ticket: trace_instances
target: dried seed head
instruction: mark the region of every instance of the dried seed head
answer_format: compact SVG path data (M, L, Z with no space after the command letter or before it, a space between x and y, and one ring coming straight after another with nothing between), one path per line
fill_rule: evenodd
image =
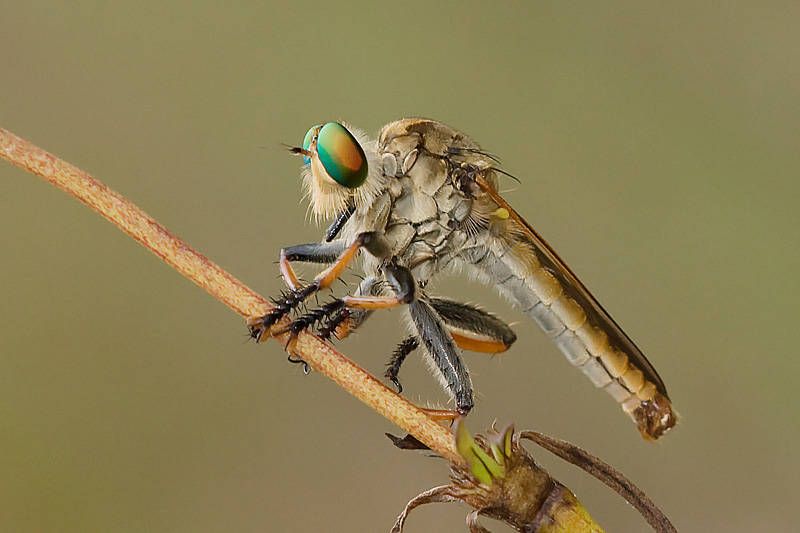
M451 483L422 493L411 501L395 523L392 533L401 533L408 512L418 506L426 503L456 501L464 502L474 509L468 520L470 531L486 531L477 521L477 515L483 515L503 521L522 532L547 531L565 531L558 525L568 519L584 521L579 531L602 531L591 519L573 494L565 487L550 477L546 471L539 467L519 442L519 438L511 425L500 431L493 429L482 435L471 436L462 422L458 422L455 429L456 447L466 460L465 464L451 464Z

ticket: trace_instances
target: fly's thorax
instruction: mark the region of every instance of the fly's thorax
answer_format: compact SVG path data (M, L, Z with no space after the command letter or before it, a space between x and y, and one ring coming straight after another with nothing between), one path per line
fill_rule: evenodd
M479 145L466 135L443 123L427 119L417 118L407 118L390 123L383 127L378 136L378 152L384 154L405 155L414 149L420 149L432 154L445 155L454 148L462 148L480 150Z
M396 179L397 186L386 228L386 236L392 244L394 251L412 271L419 282L425 284L444 266L449 263L454 253L467 238L462 226L470 212L470 200L462 196L449 182L445 181L432 193L421 191L411 176Z
M392 207L386 227L387 237L394 243L396 252L412 270L419 281L424 284L459 252L475 224L472 198L455 186L453 170L466 164L488 169L492 164L472 139L444 124L426 119L405 119L388 124L382 129L377 142L377 153L382 163L384 175L389 181L388 189L392 198Z
M449 179L446 166L442 166L434 173L421 180L417 178L416 170L418 166L429 169L432 165L427 164L432 158L426 154L421 154L406 176L395 178L391 187L392 205L386 227L386 236L392 242L395 252L412 271L417 279L424 284L449 262L467 239L466 223L471 213L472 201L455 188Z

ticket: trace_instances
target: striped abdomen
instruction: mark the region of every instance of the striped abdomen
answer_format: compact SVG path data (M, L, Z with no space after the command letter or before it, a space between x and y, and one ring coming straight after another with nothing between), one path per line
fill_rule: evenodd
M676 424L676 417L662 381L652 366L631 341L568 270L569 277L542 256L524 242L516 242L508 249L496 252L483 244L462 250L461 259L519 307L523 313L535 320L560 349L572 365L576 366L598 387L607 391L633 419L644 437L655 440Z

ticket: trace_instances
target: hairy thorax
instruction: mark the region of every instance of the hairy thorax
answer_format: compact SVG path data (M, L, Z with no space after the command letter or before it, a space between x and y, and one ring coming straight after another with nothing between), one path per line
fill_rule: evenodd
M431 128L427 120L406 119L389 124L381 131L377 144L377 155L381 162L386 188L368 210L357 209L350 230L354 234L367 229L382 229L391 244L394 253L410 270L423 288L437 272L447 266L461 251L466 243L476 232L476 205L472 198L460 190L453 178L455 168L462 163L488 168L491 162L471 139L448 127L438 124L436 128ZM375 268L378 264L365 264L366 269Z

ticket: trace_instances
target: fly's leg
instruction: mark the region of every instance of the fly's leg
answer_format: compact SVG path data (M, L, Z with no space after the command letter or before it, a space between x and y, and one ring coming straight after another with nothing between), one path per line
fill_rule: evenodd
M308 314L289 326L286 331L291 330L293 335L319 321L325 321L324 325L317 330L318 335L325 340L329 339L332 334L336 335L340 340L344 338L356 329L371 315L371 311L361 310L350 310L340 305L341 300L335 300ZM379 280L374 277L368 277L361 282L356 292L358 294L369 293L377 289ZM290 354L287 358L290 363L303 364L303 371L306 376L309 372L309 366L305 361Z
M460 356L459 350L440 316L427 300L417 299L409 303L409 311L417 332L433 362L442 383L454 398L456 405L456 411L429 412L440 419L453 419L461 415L466 415L474 406L472 383L468 372Z
M429 302L442 319L446 327L460 348L476 352L493 354L506 351L516 340L516 335L508 325L494 315L474 306L457 302L447 299L430 297Z
M326 231L325 238L325 242L331 242L339 233L355 211L355 205L350 205L347 209L340 213L334 221L330 225Z
M473 393L471 380L453 338L447 330L442 319L426 299L417 297L417 284L410 270L406 266L399 265L394 258L383 266L384 275L396 296L392 297L373 297L370 301L363 297L357 301L353 296L345 305L372 309L387 308L406 303L417 333L434 363L443 384L453 397L456 404L456 411L422 409L438 420L453 420L459 416L466 415L473 407Z
M429 302L442 319L445 326L458 347L465 350L493 354L505 351L516 341L516 335L508 325L492 314L471 305L440 298L429 298ZM388 364L385 376L398 388L398 392L402 393L403 388L398 379L399 370L407 356L419 346L419 337L411 336L402 341L394 351Z
M289 262L294 261L329 264L335 261L345 248L343 242L333 243L314 243L291 246L281 250L279 262L281 274L286 284L292 292L277 300L273 300L277 308L267 315L248 321L251 337L261 340L264 334L263 330L255 329L264 324L264 319L274 313L278 315L281 307L286 308L284 314L292 309L292 299L299 294L302 286ZM288 355L287 360L293 364L303 364L303 371L306 376L309 372L309 366L301 359ZM302 301L299 296L297 300ZM275 321L281 317L278 316Z
M414 296L415 283L411 274L405 267L398 267L393 259L384 267L387 271L387 277L392 281L399 275L403 281L394 281L393 286L397 296L380 296L369 294L364 294L361 289L366 285L373 288L378 281L373 278L368 278L360 285L359 290L356 294L333 300L319 308L304 315L275 334L291 333L287 347L300 332L323 321L327 320L324 333L328 336L336 330L341 339L362 323L373 310L380 309L387 309L408 303ZM374 240L362 246L370 246L367 250L374 255L383 254L388 254L390 249L381 236L373 236L369 238ZM392 274L395 270L398 274Z
M340 340L345 338L360 325L367 316L367 312L362 312L357 315L350 310L345 308L340 310L330 317L324 325L317 329L317 333L320 338L327 341L333 336ZM361 317L364 319L359 320Z
M351 309L344 307L331 316L322 326L317 329L317 334L324 340L328 340L333 336L340 340L345 338L363 324L372 313L370 310L358 309ZM369 276L360 283L355 293L357 295L376 295L380 290L380 280L373 276Z
M384 376L391 381L398 388L398 394L402 393L403 388L398 379L399 371L407 355L414 351L419 345L419 338L413 335L403 340L397 347L393 353Z
M286 346L288 346L300 332L326 319L330 319L331 316L343 309L344 303L342 299L335 299L304 315L289 324L286 328L279 330L276 334L290 333L290 338Z
M340 276L362 247L378 257L385 257L389 255L389 247L382 235L377 232L365 232L358 235L351 245L342 249L340 242L328 243L318 243L296 246L281 251L281 271L291 291L275 302L275 308L264 316L249 318L248 323L251 336L258 341L264 341L270 334L270 328L282 318L297 307L310 296L322 289L328 288ZM305 287L301 286L289 263L293 260L326 263L333 262L328 268L315 277L314 281ZM332 256L340 252L333 260Z
M383 266L384 275L396 296L354 296L342 298L348 308L371 309L384 309L406 304L416 330L416 335L421 341L434 363L443 384L454 398L457 410L445 410L421 409L437 420L453 420L468 413L473 408L473 393L471 380L453 338L447 330L442 319L430 304L425 299L417 297L417 284L410 270L406 266L400 266L394 258Z
M303 288L289 262L296 261L329 264L335 262L345 249L344 244L340 242L332 243L314 243L298 245L281 249L279 262L281 274L290 291L280 298L272 300L276 307L265 315L258 317L251 317L247 322L251 336L258 342L265 340L269 335L270 327L305 300L311 294L316 291L313 284Z
M292 292L301 289L301 284L291 266L291 262L295 261L322 264L329 264L334 263L345 250L344 242L338 241L330 243L314 243L291 246L281 250L279 262L280 270L282 276L286 284Z
M358 294L341 298L330 303L325 310L321 309L307 314L288 326L283 332L291 332L293 338L302 330L330 315L332 311L344 308L348 310L372 311L378 309L388 309L406 304L416 329L416 334L427 349L439 373L442 383L455 400L457 410L439 410L423 409L432 417L439 420L453 420L468 413L473 408L473 393L471 380L453 338L447 330L443 320L426 300L417 297L417 284L410 270L397 262L396 258L392 258L381 266L385 278L394 292L394 296L379 296Z

